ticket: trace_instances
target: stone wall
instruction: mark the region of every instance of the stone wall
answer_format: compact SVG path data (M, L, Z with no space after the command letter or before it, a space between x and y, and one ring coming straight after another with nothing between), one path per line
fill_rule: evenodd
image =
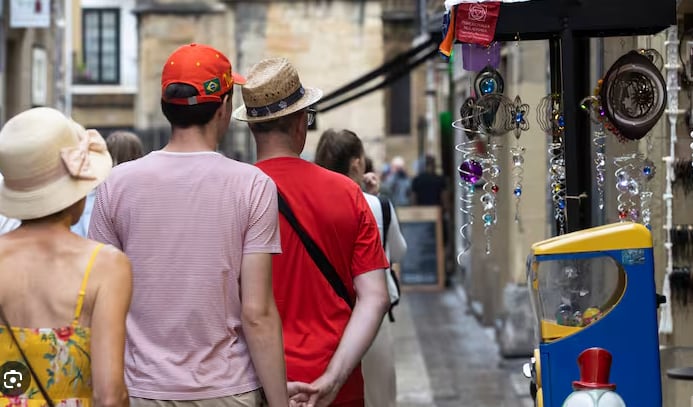
M191 42L207 43L218 48L230 57L235 71L246 73L254 63L269 57L286 57L295 65L304 85L321 88L326 94L356 78L383 63L383 38L380 1L283 2L234 1L227 4L208 2L211 12L180 14L156 12L141 13L139 21L140 55L140 89L136 104L136 126L141 129L164 128L168 127L159 107L161 69L166 58L177 46ZM384 123L383 92L379 91L321 115L317 119L317 130L309 132L305 157L311 159L320 134L329 127L348 128L356 132L363 140L369 155L380 162L384 154ZM253 150L246 124L233 121L230 133L229 150ZM241 92L237 91L234 96L234 106L242 105Z

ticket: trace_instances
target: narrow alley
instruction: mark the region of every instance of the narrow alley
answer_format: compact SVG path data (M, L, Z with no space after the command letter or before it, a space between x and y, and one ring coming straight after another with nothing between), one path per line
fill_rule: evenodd
M463 290L459 288L436 292L405 292L400 305L396 310L394 328L397 367L398 407L533 407L527 380L522 376L521 368L526 359L504 359L500 357L492 328L482 327L470 312Z

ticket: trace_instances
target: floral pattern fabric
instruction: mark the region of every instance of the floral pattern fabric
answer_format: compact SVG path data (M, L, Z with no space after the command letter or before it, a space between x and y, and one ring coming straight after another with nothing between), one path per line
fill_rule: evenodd
M21 328L12 328L17 339L30 362L39 379L56 406L73 407L91 407L92 394L90 348L90 330L75 324L66 327L33 329ZM31 385L26 392L16 397L0 396L0 407L42 407L47 405L32 376ZM0 361L15 361L25 364L19 351L5 328L0 326Z
M41 383L56 407L92 407L92 393L93 395L91 373L90 342L91 335L88 327L83 327L78 323L81 313L88 280L97 254L104 245L99 243L92 252L83 277L76 305L72 324L61 328L40 328L36 329L12 327L12 332ZM6 396L0 393L0 407L45 407L47 404L36 383L35 378L31 377L30 385L24 393L15 397ZM13 361L27 365L6 327L0 325L0 361L6 362Z

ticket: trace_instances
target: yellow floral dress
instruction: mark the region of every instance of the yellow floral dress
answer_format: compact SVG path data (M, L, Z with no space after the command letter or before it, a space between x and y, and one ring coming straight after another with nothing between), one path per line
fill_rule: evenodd
M72 324L61 328L40 328L36 329L12 327L15 336L41 383L56 406L75 407L92 407L92 394L90 348L90 331L88 327L83 327L78 324L82 309L86 286L96 255L103 245L99 244L92 253L84 275L79 294ZM13 397L0 394L0 407L41 407L48 406L32 376L30 386L23 394ZM12 361L26 364L4 325L0 325L0 361L5 362Z

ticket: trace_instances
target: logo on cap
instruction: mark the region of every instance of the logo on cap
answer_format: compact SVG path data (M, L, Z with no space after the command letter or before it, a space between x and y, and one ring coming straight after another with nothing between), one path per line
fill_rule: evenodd
M206 94L213 94L218 91L221 87L220 81L218 78L214 78L203 83L203 86Z

